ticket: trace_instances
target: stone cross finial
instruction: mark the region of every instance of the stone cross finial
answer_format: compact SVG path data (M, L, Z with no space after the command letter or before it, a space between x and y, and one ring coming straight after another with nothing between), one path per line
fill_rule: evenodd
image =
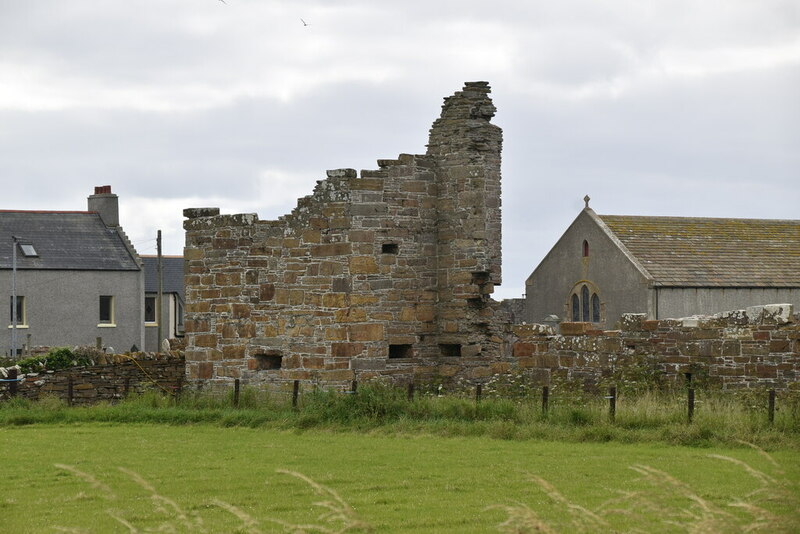
M583 199L585 203L585 208L589 208L589 204L590 198L587 194Z

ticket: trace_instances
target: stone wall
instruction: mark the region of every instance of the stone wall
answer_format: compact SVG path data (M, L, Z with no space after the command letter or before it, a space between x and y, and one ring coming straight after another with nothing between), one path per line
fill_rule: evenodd
M326 383L348 382L355 378L436 373L441 366L450 367L463 361L497 359L503 354L502 324L505 316L489 296L500 281L500 156L502 137L500 129L489 122L495 111L486 82L474 82L444 101L441 116L432 126L426 155L401 154L397 159L378 160L378 170L333 169L290 214L275 221L262 221L254 214L220 215L217 208L186 209L185 231L187 376L194 381L243 379L248 383L271 383L298 379Z
M185 363L182 353L174 352L167 354L153 354L117 355L109 356L111 362L100 365L67 369L59 371L27 375L18 386L17 396L30 399L38 399L45 396L54 396L67 401L70 378L72 382L72 404L91 404L98 401L112 401L119 400L127 395L149 389L154 389L164 392L174 392L185 384Z
M617 382L624 380L653 381L664 384L685 382L687 373L702 384L728 389L754 387L786 388L800 381L800 314L792 314L792 305L767 305L709 316L659 320L646 320L644 314L623 314L622 329L613 331L592 330L592 323L561 323L558 336L551 327L539 325L513 325L513 368L532 371L544 383L559 379L578 381L590 386L604 381Z

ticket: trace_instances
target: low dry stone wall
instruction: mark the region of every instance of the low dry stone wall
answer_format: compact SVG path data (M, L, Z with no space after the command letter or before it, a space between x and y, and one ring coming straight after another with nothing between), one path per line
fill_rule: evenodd
M70 380L72 382L72 404L91 404L98 401L114 401L123 398L127 395L154 388L166 392L173 392L181 388L185 381L185 365L183 353L175 351L167 354L154 354L142 353L131 355L115 355L105 364L86 367L77 367L59 371L25 375L24 380L17 385L17 396L35 400L47 396L55 396L69 403Z

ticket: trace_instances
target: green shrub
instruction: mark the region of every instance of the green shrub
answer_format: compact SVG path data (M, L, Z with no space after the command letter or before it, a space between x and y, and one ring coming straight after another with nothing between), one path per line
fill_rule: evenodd
M21 373L34 373L49 370L53 371L60 370L76 366L84 366L93 365L94 361L89 356L84 353L76 354L70 349L66 347L59 347L51 349L47 354L34 356L21 360L17 363Z

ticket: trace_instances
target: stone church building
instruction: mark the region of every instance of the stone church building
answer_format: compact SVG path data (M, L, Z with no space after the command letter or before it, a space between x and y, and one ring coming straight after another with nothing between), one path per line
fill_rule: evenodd
M526 281L525 311L522 317L529 322L542 322L553 314L563 321L595 323L600 328L614 328L622 313L645 313L649 319L677 318L700 314L711 314L771 303L790 303L800 308L800 221L677 217L598 215L590 208L586 197L586 206Z

